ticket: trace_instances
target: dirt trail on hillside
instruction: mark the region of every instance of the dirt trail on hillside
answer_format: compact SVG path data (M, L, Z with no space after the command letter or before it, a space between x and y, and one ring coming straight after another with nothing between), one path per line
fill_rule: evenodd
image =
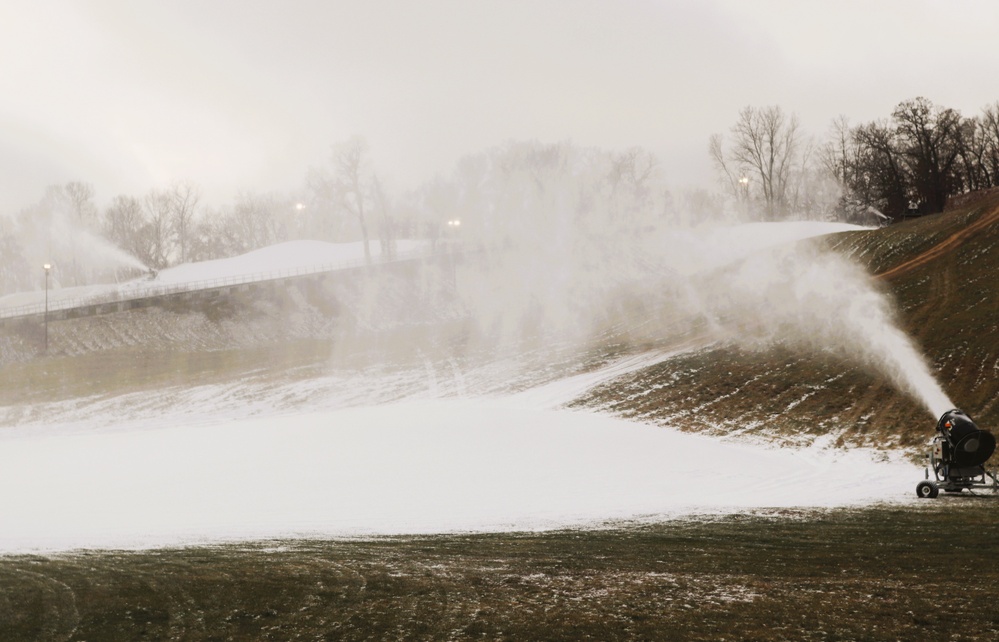
M971 225L953 234L941 242L922 253L884 272L878 274L875 278L884 279L893 279L952 251L977 232L999 221L999 206L995 206Z

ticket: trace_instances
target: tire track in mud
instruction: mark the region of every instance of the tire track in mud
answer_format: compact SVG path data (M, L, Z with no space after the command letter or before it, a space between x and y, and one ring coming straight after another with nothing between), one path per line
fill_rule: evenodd
M72 638L80 623L80 617L76 603L76 594L70 586L45 574L18 568L13 568L11 574L22 578L5 578L0 575L0 606L4 607L0 613L0 634L6 629L11 630L18 619L27 615L39 620L34 627L34 639L40 641L66 642ZM17 593L8 596L3 588L9 581L18 587Z
M977 221L951 235L939 243L920 254L890 269L875 275L875 278L887 280L896 278L951 252L956 249L976 233L999 221L999 206L996 206L979 217Z

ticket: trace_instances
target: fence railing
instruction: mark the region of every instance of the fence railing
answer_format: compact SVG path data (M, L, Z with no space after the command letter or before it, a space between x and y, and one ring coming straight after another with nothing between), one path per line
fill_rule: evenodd
M154 285L146 286L132 282L125 288L81 297L67 297L51 296L59 290L49 290L50 296L46 309L50 312L104 304L114 303L215 289L251 283L256 283L364 267L368 265L365 259L354 260L283 270L276 270L165 285ZM31 316L44 314L47 305L43 302L0 309L0 319ZM413 250L385 258L374 259L371 265L383 265L432 257L429 250Z

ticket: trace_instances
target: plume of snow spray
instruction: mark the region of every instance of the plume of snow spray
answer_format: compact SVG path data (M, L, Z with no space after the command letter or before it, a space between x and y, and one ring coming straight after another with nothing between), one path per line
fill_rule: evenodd
M146 272L149 268L133 255L116 246L71 212L68 206L57 198L48 198L39 204L27 210L19 217L16 234L23 249L24 258L31 265L53 264L56 268L52 274L52 286L80 285L92 283L138 272Z
M798 239L849 227L826 224L775 223L667 231L638 242L630 238L626 249L617 247L613 235L603 236L600 244L570 243L566 248L555 244L505 254L469 284L467 303L481 319L489 319L501 333L532 325L563 341L585 342L607 327L608 313L626 299L641 303L615 318L614 332L635 341L661 340L706 321L714 339L755 350L780 344L798 351L830 353L884 376L893 386L917 399L935 418L954 406L935 379L923 355L898 324L891 299L875 287L871 278L858 264L815 243ZM645 314L628 314L637 309Z
M71 215L57 208L52 217L49 230L52 253L58 256L71 257L83 267L94 270L121 268L132 268L142 271L148 271L149 267L135 257L73 219Z
M806 243L761 251L725 269L697 279L698 287L689 289L698 299L695 303L726 338L748 347L779 343L815 351L827 351L881 373L897 388L918 399L935 418L954 407L934 377L925 359L912 341L898 326L890 299L874 287L869 276L857 265L837 254L822 250L814 244Z
M801 350L831 352L877 372L922 403L935 417L953 407L918 349L897 325L891 301L858 265L814 243L795 243L811 236L857 228L840 224L806 222L684 225L693 218L670 213L666 202L656 202L649 173L628 173L642 158L633 154L615 156L565 145L514 144L463 164L451 188L451 200L463 213L462 236L471 247L485 249L463 268L459 289L466 307L492 345L532 334L563 343L585 343L597 335L649 343L683 333L706 320L718 339L754 348L780 344Z

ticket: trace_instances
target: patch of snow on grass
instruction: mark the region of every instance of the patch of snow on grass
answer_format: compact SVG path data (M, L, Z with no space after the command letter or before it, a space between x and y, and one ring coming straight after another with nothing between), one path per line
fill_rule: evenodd
M130 430L70 435L35 434L4 438L0 452L0 551L59 550L74 548L143 547L238 539L540 529L657 515L664 517L769 507L830 507L906 498L919 471L909 463L875 461L863 451L785 450L732 443L590 413L532 407L508 398L491 400L441 399L242 419L207 425L177 425L150 431L135 423Z

